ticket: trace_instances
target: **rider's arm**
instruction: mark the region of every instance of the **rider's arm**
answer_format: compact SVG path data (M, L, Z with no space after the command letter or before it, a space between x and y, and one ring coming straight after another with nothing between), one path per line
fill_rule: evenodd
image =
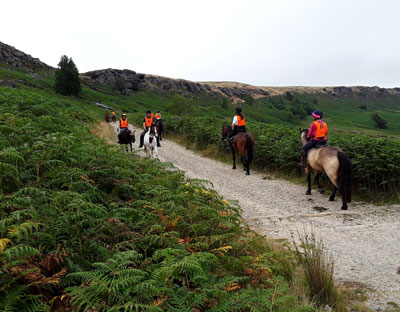
M236 129L235 128L235 124L236 126L238 122L237 120L237 116L235 115L233 119L232 126L232 130Z
M315 136L316 132L316 130L317 130L315 125L313 122L310 126L309 131L307 137L311 139L312 138Z

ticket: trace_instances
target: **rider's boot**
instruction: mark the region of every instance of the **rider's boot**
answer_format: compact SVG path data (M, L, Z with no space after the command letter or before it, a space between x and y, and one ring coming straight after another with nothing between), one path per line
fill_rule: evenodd
M307 167L306 151L302 150L301 153L301 160L299 164L300 167L305 168Z
M143 132L140 137L140 144L138 148L142 148L144 144L144 134L146 133Z
M226 149L227 151L231 151L232 149L232 138L228 137L227 139L228 141L228 145Z

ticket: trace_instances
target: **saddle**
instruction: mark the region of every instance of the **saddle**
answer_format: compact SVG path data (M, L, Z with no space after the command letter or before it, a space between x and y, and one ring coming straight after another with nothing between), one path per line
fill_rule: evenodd
M246 134L248 132L243 131L239 131L237 134L229 138L230 142L234 142L235 138L240 134L242 133Z
M119 135L127 135L131 133L131 130L127 128L123 128L121 129L120 130Z
M312 150L319 149L319 148L328 146L327 141L324 141L316 143L316 145L312 148L307 151L306 156L307 158L308 156L308 155Z

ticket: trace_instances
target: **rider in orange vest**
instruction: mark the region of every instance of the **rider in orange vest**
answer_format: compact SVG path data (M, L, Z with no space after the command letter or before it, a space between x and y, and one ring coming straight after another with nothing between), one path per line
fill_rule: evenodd
M140 139L140 143L139 148L143 147L144 141L144 136L145 134L150 128L154 123L154 116L149 109L146 111L146 115L143 120L143 126L144 130L141 134ZM160 147L161 147L159 143L159 139L157 136L157 146Z
M119 128L116 130L119 131L118 137L119 141L119 144L121 141L121 137L124 135L130 134L131 132L128 127L128 121L126 116L127 115L123 113L119 122Z
M229 144L228 149L229 151L231 149L231 145L233 140L233 137L239 133L240 132L246 132L246 129L245 124L246 126L245 118L240 107L236 107L235 111L235 115L233 119L232 126L232 130L229 134L228 136L228 140Z
M325 122L321 120L323 117L323 112L319 110L315 110L312 114L314 120L311 124L308 133L307 137L310 141L302 147L301 156L301 160L302 160L300 164L304 167L306 167L306 163L307 153L310 149L326 145L327 144L327 140L328 128Z

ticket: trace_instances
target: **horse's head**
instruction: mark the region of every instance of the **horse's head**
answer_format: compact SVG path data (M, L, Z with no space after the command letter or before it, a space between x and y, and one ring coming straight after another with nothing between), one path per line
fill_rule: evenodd
M230 127L227 125L223 125L222 128L222 135L221 140L223 140L229 135L230 131Z
M136 138L135 140L135 131L137 130L132 130L131 134L130 132L131 141L134 142L135 142Z
M299 131L300 129L300 139L303 145L304 145L310 140L307 137L309 130L310 129L301 129L300 127Z
M149 131L149 142L152 143L154 138L155 137L157 136L157 132L156 127L154 124L152 124Z

